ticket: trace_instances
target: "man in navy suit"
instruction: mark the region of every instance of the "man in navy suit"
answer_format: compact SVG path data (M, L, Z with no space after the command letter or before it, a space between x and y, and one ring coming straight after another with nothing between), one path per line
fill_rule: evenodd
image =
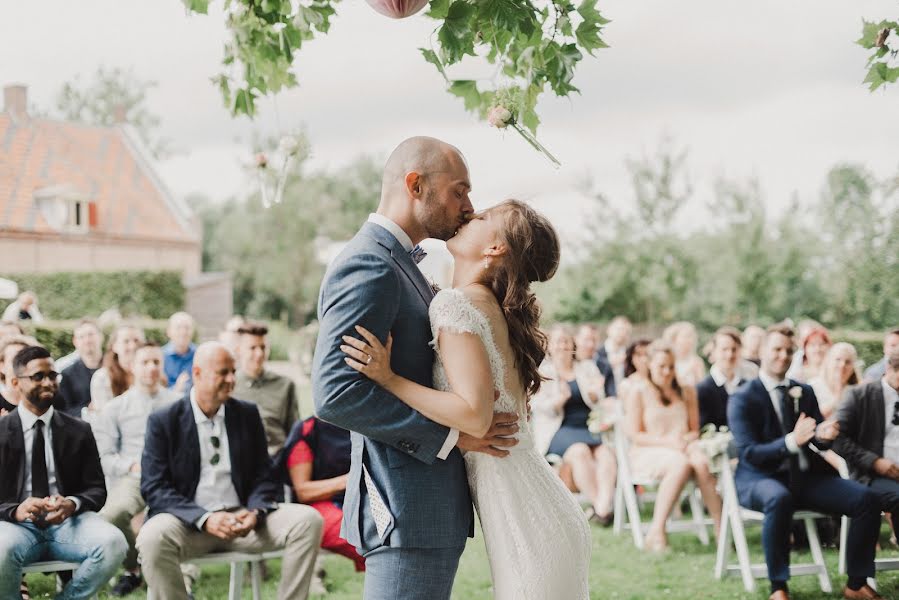
M433 138L418 137L405 140L393 151L385 166L379 208L330 266L322 285L318 310L320 325L313 368L313 394L318 418L351 431L351 464L344 505L344 518L341 533L366 558L365 600L449 600L461 552L473 530L473 512L464 463L458 448L502 455L505 451L497 447L517 443L499 436L516 433L516 415L498 415L484 440L471 437L429 420L350 367L341 349L343 335L357 335L356 324L376 334L383 344L392 333L391 367L399 375L431 388L434 359L428 309L434 293L416 264L422 250L416 244L425 238L448 239L472 216L469 174L464 158L457 148Z
M701 429L710 423L717 428L727 426L727 406L729 398L745 381L738 367L741 357L741 333L733 327L720 327L713 336L711 355L712 363L709 374L696 385Z
M830 514L844 514L852 517L848 538L847 558L848 582L843 594L846 599L877 599L881 598L865 581L875 573L874 558L880 523L880 509L876 495L859 483L841 479L817 451L827 449L840 432L836 420L824 421L812 388L785 378L794 354L794 335L792 329L783 325L776 325L769 328L762 347L760 377L739 388L728 402L728 421L740 459L735 476L736 487L741 505L764 513L762 537L771 589L770 600L788 600L790 534L793 511L800 509L809 509Z
M226 348L217 342L207 342L196 349L192 370L194 386L188 396L155 412L149 417L141 466L141 492L147 503L149 519L140 530L137 540L145 579L156 596L168 600L188 599L180 568L180 561L216 551L236 551L259 552L284 549L285 553L278 596L282 600L299 600L307 597L321 536L322 519L314 509L305 505L277 503L284 493L272 475L264 428L256 405L230 398L235 382L234 359Z
M604 389L606 397L615 397L617 393L617 386L624 380L625 356L632 329L632 325L629 319L623 316L615 316L608 326L606 340L596 353L594 360L600 372L604 378Z

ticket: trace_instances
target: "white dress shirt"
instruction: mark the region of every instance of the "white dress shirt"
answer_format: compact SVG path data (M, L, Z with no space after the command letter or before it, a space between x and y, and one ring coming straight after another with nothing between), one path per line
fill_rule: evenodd
M899 464L899 426L893 424L893 417L895 410L895 405L899 400L899 392L890 386L885 379L881 379L883 390L885 414L885 420L884 457L896 464Z
M375 213L369 215L368 221L380 226L392 234L408 253L414 247L410 237L400 226L390 219L385 216ZM449 433L441 449L437 455L438 459L445 460L451 451L457 444L459 436L459 430L451 427Z
M782 423L781 407L779 394L776 389L779 386L784 386L784 393L788 395L790 387L790 380L786 379L777 381L760 371L759 377L768 392L778 419L779 423ZM800 470L804 471L808 469L808 464L806 456L801 452L798 444L795 440L795 436L793 432L788 432L785 436L785 443L788 450L793 454L798 454Z
M616 383L621 383L624 379L624 368L625 370L624 360L626 353L626 347L617 347L612 345L610 340L606 340L604 347L606 351L608 360L613 372L613 376Z
M51 406L40 418L25 407L24 403L20 403L17 409L21 421L25 445L25 477L22 501L32 496L32 460L35 426L38 420L44 422L45 459L47 470L50 496L54 496L59 493L55 469L55 462L52 449L52 433L51 422L55 409ZM80 509L81 501L73 496L66 497L76 505L76 511Z
M228 508L239 507L241 503L231 478L231 467L228 436L225 424L225 405L221 406L217 413L211 419L206 416L195 401L195 390L191 389L190 400L198 433L200 452L201 472L194 499L195 503L207 511L197 522L198 529L202 530L204 523L211 513ZM210 439L216 435L220 441L217 450L213 445ZM219 455L218 463L214 465L210 462L215 454Z
M710 369L710 375L718 387L724 387L728 395L732 395L739 385L741 378L739 373L735 368L734 376L729 380L724 374L714 363Z

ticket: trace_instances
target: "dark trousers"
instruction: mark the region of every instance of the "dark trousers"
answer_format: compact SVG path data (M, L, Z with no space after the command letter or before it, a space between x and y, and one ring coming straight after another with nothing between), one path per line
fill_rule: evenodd
M790 490L786 475L782 478L764 478L751 484L751 488L740 493L741 498L748 499L747 508L764 513L762 540L765 554L769 580L783 582L789 580L790 548L790 533L794 510L808 510L835 515L847 515L852 519L848 533L847 554L847 572L850 577L874 577L875 549L879 533L881 511L877 496L873 491L858 483L833 476L802 473L798 485L794 485L795 495Z
M874 477L869 484L869 489L877 495L880 503L880 509L884 512L890 513L894 531L899 525L899 483L895 480L886 478Z

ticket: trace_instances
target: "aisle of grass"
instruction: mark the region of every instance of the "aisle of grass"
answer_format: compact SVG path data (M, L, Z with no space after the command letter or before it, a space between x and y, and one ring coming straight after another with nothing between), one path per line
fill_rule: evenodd
M638 600L663 598L667 599L752 600L767 598L766 582L759 581L759 591L753 594L745 592L738 577L716 582L712 574L716 554L713 546L704 547L690 534L671 535L672 551L662 556L648 555L635 550L628 536L616 537L607 529L594 528L591 574L591 599ZM490 574L482 537L478 531L478 536L469 542L461 562L453 593L454 600L491 600ZM362 575L354 572L350 561L337 557L328 557L325 562L327 573L328 600L356 600L361 597ZM842 597L840 590L846 578L837 575L837 550L829 549L825 551L836 593L827 596L820 591L815 576L804 576L793 579L791 584L794 600L813 600ZM225 566L205 567L195 595L198 600L221 600L227 597L228 571ZM879 574L880 590L888 597L899 598L899 572ZM52 578L33 574L29 577L35 597L45 597L52 589ZM275 598L280 567L279 561L272 561L271 577L264 585L263 596L266 600ZM755 550L753 560L762 562L758 527L749 530L751 548ZM793 560L805 562L811 559L806 553L794 553ZM884 528L881 542L888 545L888 530ZM248 582L242 596L248 600L251 596ZM145 598L144 591L128 596L133 599ZM880 556L899 555L896 550L881 552Z

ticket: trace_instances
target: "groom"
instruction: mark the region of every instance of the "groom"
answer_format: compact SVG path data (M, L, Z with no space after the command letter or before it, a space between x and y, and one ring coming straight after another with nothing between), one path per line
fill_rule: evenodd
M385 343L389 333L393 336L391 366L396 373L425 386L432 386L433 353L428 308L434 292L416 265L422 254L418 243L425 238L450 239L473 215L467 164L457 148L433 138L417 137L405 140L393 151L384 169L379 208L330 266L322 285L318 310L320 325L313 368L314 398L318 417L351 431L352 459L344 506L344 519L341 534L366 558L365 600L449 599L458 562L468 537L473 536L473 514L463 459L459 449L505 455L503 448L518 443L504 437L517 432L515 415L496 415L493 426L484 439L473 438L429 420L347 365L341 347L343 334L357 336L354 326L362 325Z

